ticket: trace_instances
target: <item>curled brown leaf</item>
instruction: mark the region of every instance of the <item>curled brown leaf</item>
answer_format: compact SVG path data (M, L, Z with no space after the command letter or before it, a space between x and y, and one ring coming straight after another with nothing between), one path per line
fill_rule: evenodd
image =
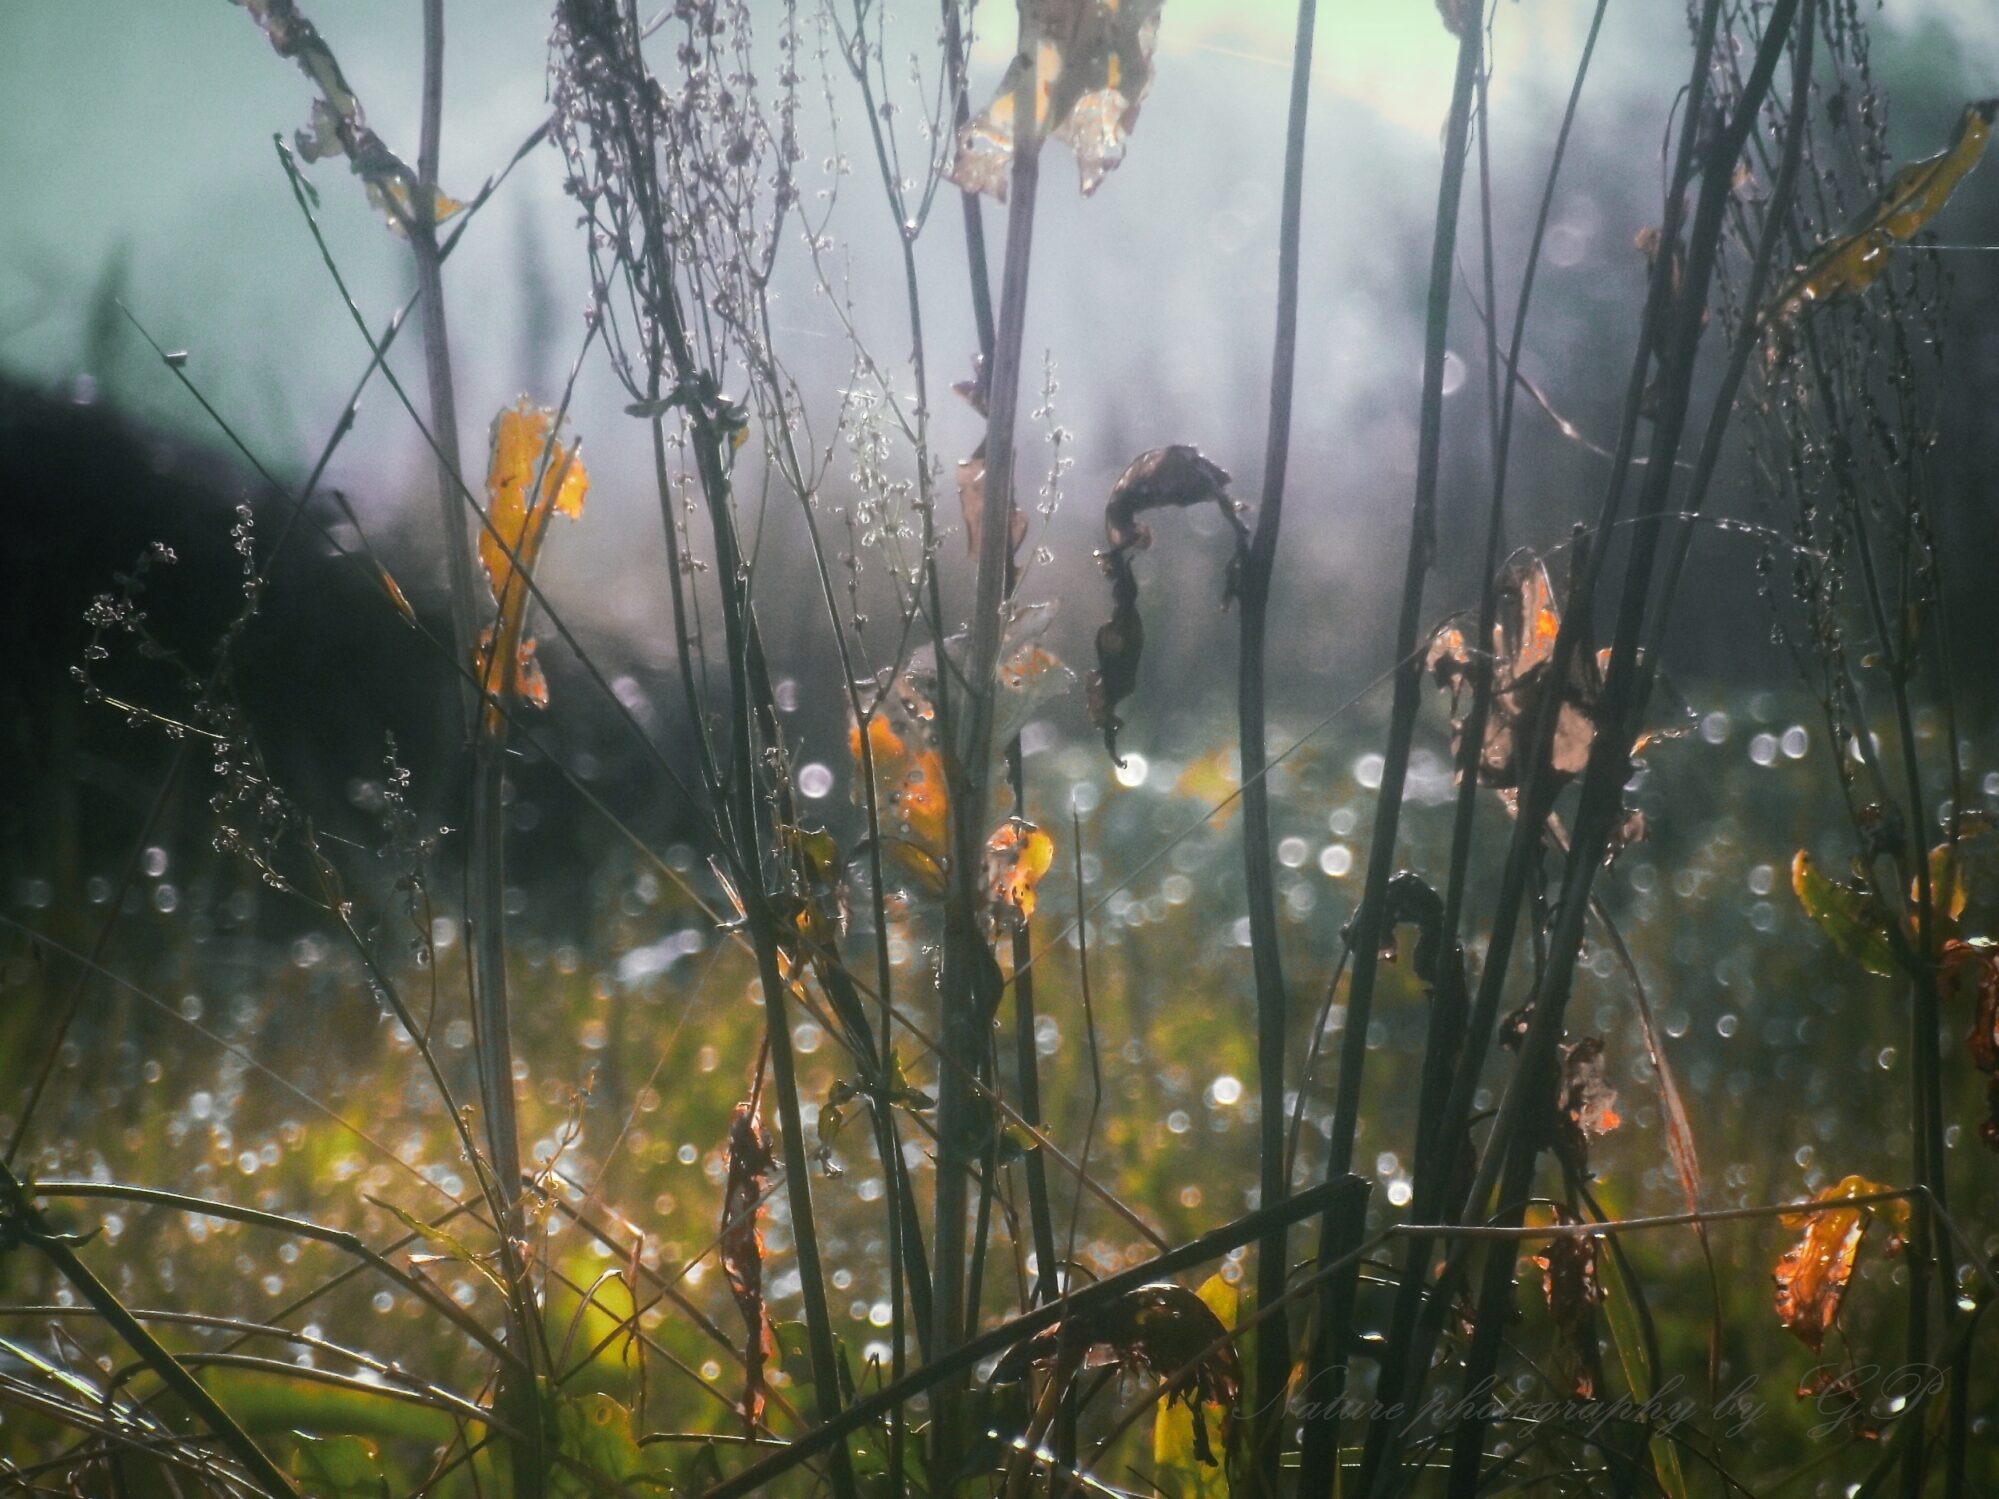
M1092 721L1104 735L1110 755L1121 764L1115 740L1123 722L1114 710L1135 688L1144 639L1143 624L1137 608L1138 586L1130 555L1151 545L1151 533L1140 518L1145 511L1162 507L1183 508L1206 503L1216 503L1233 531L1235 548L1224 575L1223 607L1235 599L1250 532L1226 490L1231 476L1190 445L1178 444L1147 451L1132 461L1114 485L1105 512L1106 545L1096 556L1111 584L1112 616L1097 633L1098 668L1089 675L1086 687Z

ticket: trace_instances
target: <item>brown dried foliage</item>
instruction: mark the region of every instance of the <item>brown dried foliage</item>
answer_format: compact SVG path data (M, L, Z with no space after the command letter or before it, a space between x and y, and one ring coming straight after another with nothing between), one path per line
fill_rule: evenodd
M759 1218L776 1160L752 1099L738 1105L729 1126L727 1152L727 1175L719 1244L720 1260L732 1294L748 1328L745 1350L745 1388L740 1410L747 1429L752 1432L761 1424L766 1392L764 1369L776 1351L764 1295L764 1247Z
M1130 555L1151 545L1151 532L1139 517L1147 510L1165 507L1180 508L1215 503L1233 530L1236 547L1224 575L1223 608L1237 597L1250 532L1226 490L1231 476L1190 445L1177 444L1148 451L1133 460L1116 482L1105 511L1106 545L1096 557L1111 582L1112 616L1096 634L1098 666L1088 677L1086 688L1092 722L1103 732L1109 754L1121 764L1115 740L1123 722L1114 710L1135 688L1145 634L1137 606L1138 586Z

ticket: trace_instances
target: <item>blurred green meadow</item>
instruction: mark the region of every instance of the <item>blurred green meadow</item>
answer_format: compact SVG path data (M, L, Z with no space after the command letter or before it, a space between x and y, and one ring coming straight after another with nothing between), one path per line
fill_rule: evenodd
M1617 1217L1681 1211L1632 990L1643 982L1689 1104L1710 1210L1794 1200L1854 1173L1892 1184L1908 1157L1905 997L1834 951L1792 896L1788 866L1801 847L1834 869L1850 858L1825 732L1804 695L1711 696L1696 691L1645 754L1634 798L1650 826L1604 881L1604 899L1634 970L1594 931L1575 998L1576 1026L1605 1039L1620 1126L1593 1143L1597 1197ZM712 873L682 844L651 861L605 835L578 922L542 921L531 867L513 893L517 1099L546 1195L533 1226L550 1275L548 1334L577 1366L577 1387L613 1394L647 1431L739 1435L743 1328L717 1261L729 1119L748 1091L764 1020L754 971ZM38 1181L149 1184L349 1230L380 1247L468 1201L468 1173L416 1054L338 940L319 929L267 935L296 916L245 867L192 841L148 850L113 952L90 983L20 1164ZM1045 1135L1104 1189L1095 1196L1051 1164L1058 1217L1083 1278L1111 1273L1256 1207L1254 1051L1232 753L1224 720L1183 710L1141 723L1119 771L1061 698L1025 733L1029 815L1057 837L1031 933ZM1714 1281L1687 1228L1626 1239L1692 1463L1719 1442L1750 1491L1816 1493L1867 1437L1862 1412L1793 1393L1819 1361L1776 1325L1770 1271L1795 1232L1768 1218L1713 1225ZM362 1276L331 1246L208 1215L57 1193L50 1204L126 1304L295 1327L307 1340L363 1327L370 1353L449 1389L475 1388L488 1357L417 1299ZM1381 705L1369 697L1324 722L1275 725L1274 820L1287 973L1295 999L1292 1056L1321 1048L1299 1110L1294 1181L1318 1178L1343 1002L1327 995L1364 863ZM879 1377L889 1358L882 1177L863 1122L823 1127L823 1106L847 1077L820 1018L794 1026L806 1120L820 1154L814 1191L839 1336L858 1385ZM343 849L460 1096L472 1094L462 935L441 889L426 931L387 859ZM1370 1225L1401 1209L1427 1000L1404 961L1391 967L1367 1038L1371 1068L1357 1156L1375 1183ZM18 1253L0 1260L9 1342L108 1366L123 1357L58 1280ZM412 1474L447 1431L433 1411L302 1386L274 1403L278 1427L362 1429ZM1945 1075L1953 1210L1967 1223L1999 1220L1999 1176L1977 1134L1981 1087L1949 1015ZM39 1055L80 964L7 940L4 1053L12 1084ZM1832 1344L1891 1377L1901 1266L1874 1231ZM1441 704L1419 741L1399 862L1421 872L1445 858L1451 785ZM1024 1300L1034 1274L1017 1161L1004 1167L985 1285L993 1313ZM88 944L110 881L94 874L73 903L30 869L13 882L10 911L77 951ZM809 808L851 856L862 834L843 744L830 735L797 751ZM890 946L898 1005L921 1027L932 1021L937 913L917 901L895 923ZM404 1247L413 1271L489 1321L499 1301L483 1267L457 1257L447 1228ZM783 1193L764 1202L772 1314L782 1328L801 1314ZM7 1413L0 1449L26 1467L54 1438L29 1412ZM1519 1345L1546 1346L1538 1272L1523 1266ZM234 1341L223 1325L158 1327L170 1348L211 1352ZM935 1092L925 1040L904 1030L895 1042L911 1084ZM920 1107L903 1134L920 1193L932 1168ZM591 819L558 788L516 817ZM1999 907L1999 883L1972 876L1969 927ZM356 830L382 805L382 784L349 787ZM1494 864L1507 814L1494 797L1479 809ZM1999 801L1999 776L1970 754L1967 782ZM304 1368L340 1363L309 1341L283 1354ZM219 1370L253 1409L261 1374ZM779 1402L804 1368L792 1349L774 1380ZM1218 1273L1240 1281L1240 1251Z

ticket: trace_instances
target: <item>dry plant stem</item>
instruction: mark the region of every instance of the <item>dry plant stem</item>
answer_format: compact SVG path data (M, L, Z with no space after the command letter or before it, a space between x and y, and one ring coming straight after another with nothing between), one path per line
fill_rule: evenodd
M1839 436L1833 446L1842 499L1852 508L1852 543L1861 567L1863 597L1888 679L1903 773L1905 839L1893 885L1913 884L1913 949L1898 929L1893 934L1910 982L1911 1134L1915 1174L1938 1210L1947 1205L1942 1130L1935 909L1928 846L1936 835L1922 787L1922 763L1909 688L1917 663L1908 622L1915 607L1905 569L1922 540L1915 532L1912 504L1899 511L1904 572L1901 598L1891 601L1886 595L1868 526L1868 502L1854 474L1851 445ZM1929 1364L1932 1289L1939 1284L1932 1224L1927 1211L1917 1213L1910 1236L1905 1358L1911 1367ZM1953 1368L1946 1449L1946 1491L1953 1496L1962 1491L1966 1409L1964 1383L1969 1368ZM1901 1488L1906 1496L1920 1495L1926 1475L1927 1443L1911 1441L1905 1449ZM1829 397L1834 389L1815 330L1808 330L1809 360L1822 393ZM1956 1318L1955 1276L1947 1265L1941 1280L1941 1310L1946 1336ZM1861 689L1841 660L1847 689L1858 704ZM1920 1424L1920 1402L1903 1419ZM1881 797L1892 804L1893 796L1883 777ZM1904 621L1899 632L1890 624L1891 615ZM1865 832L1855 825L1864 848Z
M1696 134L1708 113L1700 80L1693 87L1682 139L1682 159L1703 154L1699 200L1688 236L1684 276L1660 359L1659 393L1649 460L1637 505L1598 733L1590 751L1547 964L1536 991L1535 1007L1470 1199L1474 1212L1497 1180L1499 1220L1518 1222L1542 1144L1529 1116L1535 1100L1554 1096L1554 1061L1594 880L1630 772L1629 747L1644 704L1637 696L1636 652L1650 597L1659 532L1686 416L1707 291L1717 259L1731 178L1791 32L1800 0L1777 0L1733 116L1707 134ZM1495 1370L1516 1268L1510 1254L1487 1254L1473 1344L1467 1358L1465 1390L1477 1393ZM1468 1499L1477 1491L1486 1419L1480 1410L1459 1423L1451 1470L1451 1499Z
M1368 874L1355 921L1353 969L1330 1144L1328 1172L1342 1174L1351 1158L1358 1119L1366 1033L1379 966L1383 921L1383 899L1395 860L1402 797L1424 674L1423 654L1418 650L1424 581L1436 550L1436 500L1442 427L1442 383L1459 205L1466 165L1469 120L1480 53L1480 30L1473 24L1461 38L1441 176L1428 301L1416 485L1396 650L1397 661L1390 729L1370 846Z
M818 1414L824 1421L840 1409L838 1374L811 1199L810 1161L803 1130L788 1015L789 993L778 962L778 917L771 904L763 798L771 783L760 771L769 697L750 602L750 573L738 543L724 435L708 410L690 401L686 416L690 445L714 543L725 630L729 696L730 758L724 785L733 825L725 834L725 853L742 899L765 1005L765 1023L780 1121L787 1197L791 1208ZM701 370L684 313L679 278L659 194L652 116L658 94L639 49L639 27L634 8L596 0L567 0L563 11L572 49L594 57L608 76L605 129L612 133L644 235L642 259L634 262L629 244L620 255L634 290L657 323L646 376L654 388L692 391L719 372ZM836 1495L853 1494L852 1470L843 1444L831 1453L830 1472ZM670 490L660 496L671 527Z
M870 1102L887 1190L884 1197L889 1266L890 1334L890 1378L900 1378L906 1369L912 1298L919 1347L927 1353L930 1345L930 1277L920 1224L891 1103L878 1096ZM926 578L930 588L935 625L937 589L934 515L928 443L928 389L920 291L913 245L919 227L904 210L904 198L889 159L882 111L876 107L865 51L865 18L857 2L855 51L848 61L867 108L867 120L884 193L895 221L905 286L915 392L913 419ZM858 731L868 842L867 849L881 1035L880 1077L885 1091L894 1049L893 997L879 792L869 720L880 702L862 708L851 665L847 663L841 626L829 597L829 614L842 650L851 713ZM888 1475L890 1499L900 1499L906 1480L906 1422L900 1409L890 1417ZM948 693L940 673L937 707L939 733L949 742ZM942 629L932 628L939 661L943 661Z
M839 1409L839 1384L811 1198L810 1161L802 1124L788 1015L788 989L778 966L777 915L771 908L762 803L768 780L760 774L760 706L769 700L768 682L751 680L762 659L749 600L749 573L737 541L724 435L706 409L689 403L688 436L713 538L726 637L731 737L730 763L724 783L733 824L725 833L725 852L746 910L746 922L765 1003L765 1022L781 1128L786 1194L791 1207L818 1415L827 1420ZM634 119L632 99L657 97L638 45L639 28L633 7L569 0L563 8L573 47L593 51L614 79L630 80L636 93L610 86L607 111L629 179L621 185L631 193L645 233L642 261L625 260L626 272L658 324L647 375L655 389L697 390L701 374L685 317L659 193L650 104ZM842 1496L853 1493L852 1471L843 1445L832 1452L830 1468L834 1491ZM663 488L661 498L671 530L670 491Z
M1466 1022L1460 939L1475 809L1480 792L1477 767L1490 709L1493 679L1482 653L1462 734L1443 920L1445 940L1455 951L1446 968L1452 979L1433 996L1432 1032L1425 1051L1418 1153L1414 1174L1411 1213L1416 1219L1440 1219L1446 1214L1448 1134L1443 1132L1451 1069L1464 1037ZM1598 0L1573 78L1569 97L1553 148L1525 264L1506 357L1506 369L1517 368L1541 252L1566 151L1609 0ZM1472 640L1490 642L1497 617L1497 577L1503 548L1505 500L1518 381L1506 379L1494 444L1493 489L1488 515L1479 613ZM1408 1351L1424 1289L1431 1244L1412 1238L1407 1250L1377 1388L1377 1399L1384 1410L1398 1400L1409 1376ZM1394 1423L1381 1416L1370 1422L1357 1490L1366 1495L1397 1437ZM1489 125L1480 88L1481 171L1484 176ZM1488 330L1497 309L1488 289Z
M483 732L479 696L463 685L460 703L474 744L466 904L472 957L474 1045L491 1171L502 1195L503 1218L497 1225L508 1292L510 1329L516 1357L533 1367L535 1316L514 1244L524 1235L515 1183L520 1179L518 1128L513 1091L513 1059L504 952L504 732ZM423 0L424 65L418 177L409 236L417 272L432 439L436 446L440 515L450 588L453 642L461 662L473 660L477 633L469 526L460 496L462 464L435 213L442 116L444 41L443 0ZM530 1435L527 1443L508 1443L516 1490L524 1496L540 1493L546 1469L531 1380L523 1386L514 1373L503 1373L501 1404Z
M424 87L419 158L420 183L407 230L417 273L417 296L422 327L432 431L438 446L438 495L442 544L446 555L454 641L462 660L473 660L478 625L470 530L459 494L459 441L439 248L434 217L442 110L443 0L424 0ZM460 693L468 733L476 705L469 690Z
M1904 863L1915 870L1915 950L1910 954L1911 1136L1916 1177L1939 1205L1944 1202L1937 972L1932 881L1927 851L1932 831L1921 784L1921 761L1908 688L1911 664L1905 649L1896 646L1864 513L1855 517L1854 542L1861 564L1865 595L1890 682L1900 755L1907 780L1904 822L1908 834ZM1937 1270L1929 1213L1918 1212L1912 1225L1909 1261L1909 1305L1904 1356L1912 1367L1927 1365L1930 1351L1930 1297ZM1913 1441L1907 1449L1903 1470L1903 1493L1912 1498L1923 1490L1927 1445ZM1963 1433L1953 1415L1949 1465L1955 1492L1961 1485ZM1949 1327L1956 1290L1945 1282L1945 1330ZM1954 1390L1951 1408L1954 1414L1961 1404ZM1855 496L1856 510L1865 503Z
M1012 165L1005 262L995 355L990 370L985 522L982 528L966 675L950 797L952 840L942 993L942 1042L949 1067L940 1077L938 1121L939 1141L933 1263L933 1352L949 1351L965 1322L966 1194L976 1133L971 1079L985 1059L998 971L978 924L984 813L989 804L993 702L1012 529L1015 432L1040 150L1029 91L1032 77L1024 77L1016 98L1017 134ZM955 1381L939 1390L933 1434L933 1472L950 1471L957 1449Z
M1016 1067L1023 1119L1038 1129L1041 1122L1030 933L1024 922L1012 935ZM984 377L990 378L997 340L980 194L969 190L959 191L966 247L968 281ZM1024 1159L1031 1229L1040 1272L1041 1298L1052 1298L1057 1284L1053 1218L1044 1157L1038 1147L1030 1147ZM970 107L965 74L965 47L957 0L942 0L943 42L952 92L954 128L961 130L969 119ZM919 424L927 413L922 349L911 236L902 234L908 277L915 362L917 370ZM1006 761L1016 817L1026 817L1024 778L1019 738L1015 736L1005 748ZM931 595L934 626L941 630L936 557L930 542L933 514L926 505L926 572ZM1005 591L1010 599L1016 580L1009 565ZM940 695L940 723L948 742L949 731ZM927 456L920 450L918 459L927 475ZM1065 1436L1074 1436L1066 1420L1061 1429Z
M856 1034L850 1043L857 1063L874 1086L868 1103L874 1141L887 1189L884 1196L891 1309L892 1362L899 1373L907 1328L905 1270L922 1281L926 1267L920 1237L910 1235L914 1217L890 1091L893 991L882 848L879 783L876 778L872 735L867 730L857 673L817 521L811 481L799 459L791 432L780 416L765 428L782 459L780 466L797 497L851 715L863 729L859 736L864 810L867 826L877 992L882 1011L880 1045L876 1046L857 996L843 1010ZM762 660L760 638L752 633L753 673L762 706L770 707L769 671ZM783 412L787 396L772 367L762 363L757 372L774 407ZM918 1334L927 1347L929 1321L927 1283L917 1296ZM849 975L835 952L826 983L846 983ZM899 1435L892 1464L893 1488L901 1488ZM869 118L881 153L881 123L879 112L870 107ZM911 252L904 234L905 262ZM763 321L770 337L767 305ZM920 395L918 421L924 419ZM785 820L796 824L795 810Z
M1038 1131L1043 1124L1038 1071L1040 1057L1032 965L1031 930L1028 922L1023 920L1011 935L1012 987L1015 1006L1015 1067L1020 1113ZM1045 1157L1037 1145L1025 1150L1022 1163L1026 1179L1031 1233L1039 1270L1040 1300L1054 1297L1058 1281L1052 1203L1049 1192ZM1015 816L1025 819L1027 812L1020 740L1016 735L1006 747L1006 760Z
M242 1428L77 1257L64 1236L54 1231L31 1201L27 1189L8 1166L0 1165L0 1212L12 1234L44 1256L111 1329L168 1387L240 1462L254 1485L272 1499L298 1499L298 1490Z
M1296 356L1304 166L1316 0L1298 0L1286 133L1269 411L1260 507L1240 578L1238 703L1239 765L1260 768L1267 760L1265 665L1270 593L1281 522L1288 461ZM1259 1096L1259 1206L1276 1205L1290 1189L1285 1166L1285 1056L1287 999L1281 958L1270 834L1268 778L1260 775L1244 783L1243 848L1255 994ZM1283 1396L1291 1361L1288 1315L1280 1305L1288 1276L1287 1235L1281 1224L1257 1244L1255 1285L1258 1302L1274 1312L1258 1336L1252 1393L1251 1439L1258 1492L1275 1495L1284 1433Z
M895 219L904 278L915 393L913 420L923 552L923 573L929 596L933 646L940 664L945 660L928 434L928 387L920 289L914 251L915 229L903 210L903 198L888 161L882 112L875 107L864 54L854 60L852 69L861 88L884 190ZM899 1379L906 1370L910 1310L914 1310L919 1348L927 1355L931 1345L931 1279L916 1206L891 1106L875 1101L875 1124L889 1192L887 1226L890 1263L890 1378ZM868 859L877 964L876 988L881 1014L883 1079L894 1050L894 1016L878 788L869 720L880 704L871 704L865 714L850 684L850 705L858 730L868 832ZM899 1408L891 1416L888 1474L891 1499L904 1493L906 1436L905 1414ZM935 703L939 736L948 745L952 726L948 672L940 670Z
M972 302L977 332L986 371L990 376L997 336L995 326L980 195L971 191L960 191ZM961 0L941 0L943 39L953 98L954 130L962 130L971 115L966 76L966 47L960 16Z
M791 1208L814 1370L816 1411L823 1422L839 1413L837 1369L810 1192L810 1159L805 1142L788 1013L788 991L778 965L776 917L766 893L762 834L758 824L755 709L751 694L747 575L736 545L727 481L721 470L719 437L703 414L695 419L696 448L709 501L720 577L731 691L737 716L730 781L737 805L737 821L747 841L737 849L750 932L766 1006L766 1031L781 1125L787 1194ZM837 1444L829 1457L834 1491L843 1496L853 1494L853 1477L844 1444Z
M1436 509L1443 416L1443 378L1459 215L1468 151L1468 134L1482 50L1482 22L1475 17L1463 27L1445 136L1430 270L1416 479L1396 649L1397 664L1389 732L1370 845L1367 877L1354 922L1352 970L1327 1165L1328 1179L1346 1173L1352 1159L1366 1056L1366 1042L1383 938L1386 893L1395 862L1400 811L1425 671L1420 649L1424 583L1436 549ZM1335 1403L1343 1390L1357 1272L1332 1277L1322 1290L1319 1341L1313 1358L1319 1397ZM1314 1420L1310 1429L1320 1434L1315 1468L1301 1475L1303 1492L1315 1495L1329 1490L1338 1434L1337 1419ZM1325 1243L1322 1259L1335 1247Z
M1550 764L1557 694L1552 694L1531 726L1520 805L1494 906L1485 959L1438 1136L1454 1140L1465 1130L1509 975L1523 902L1528 899L1544 843L1541 832L1554 793ZM1652 334L1670 297L1664 256L1648 288L1608 489L1599 511L1599 533L1606 532L1617 512L1635 443L1639 405L1653 354ZM1590 580L1588 576L1565 612L1549 666L1551 680L1566 680L1589 612ZM1683 214L1683 195L1693 167L1693 136L1683 129L1663 214L1662 238L1676 243ZM1426 1370L1449 1311L1448 1298L1440 1292L1428 1297L1420 1313L1415 1343L1406 1362L1412 1372ZM1700 109L1720 11L1720 0L1705 0L1687 95ZM1462 1203L1452 1218L1459 1221L1473 1208Z

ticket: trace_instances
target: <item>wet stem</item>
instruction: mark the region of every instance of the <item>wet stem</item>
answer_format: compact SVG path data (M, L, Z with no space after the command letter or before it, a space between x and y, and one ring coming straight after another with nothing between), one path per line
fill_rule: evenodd
M525 1224L520 1209L521 1172L505 957L505 716L485 714L471 676L461 674L461 706L473 744L471 832L466 881L476 1064L491 1167L503 1212L496 1226L507 1296L510 1342L525 1374L504 1370L496 1402L528 1440L508 1443L515 1487L524 1497L542 1493L548 1465L532 1378L540 1322L520 1253ZM469 524L461 497L462 462L435 211L438 198L445 42L443 0L423 0L423 87L417 184L408 234L416 267L432 433L436 445L441 526L451 594L452 639L460 664L474 661L478 626ZM511 680L496 685L510 699Z
M1287 1001L1279 940L1270 832L1268 776L1251 773L1267 762L1265 656L1270 587L1275 566L1288 462L1296 355L1305 147L1317 0L1299 0L1287 121L1269 412L1261 502L1242 573L1238 682L1239 762L1244 778L1243 848L1255 992L1259 1094L1259 1202L1266 1207L1280 1203L1289 1193L1285 1143L1285 1062ZM1280 1226L1257 1245L1256 1296L1270 1318L1257 1336L1252 1409L1258 1413L1251 1437L1257 1490L1275 1494L1284 1436L1283 1397L1291 1360L1288 1313L1281 1307L1288 1280L1288 1236ZM1314 1491L1325 1454L1313 1448L1300 1478L1306 1492Z
M989 804L995 683L1001 639L1014 505L1015 441L1041 141L1032 123L1031 71L1023 71L1015 97L1017 132L1012 161L1000 306L988 387L986 495L963 698L957 723L956 772L950 794L952 839L942 992L944 1053L939 1080L939 1146L934 1231L933 1358L956 1347L975 1308L966 1305L967 1189L978 1143L976 1075L985 1062L992 1009L1000 996L997 964L978 927L979 882L983 864L981 814ZM961 1441L959 1406L964 1381L956 1378L938 1388L933 1427L932 1471L952 1471Z

